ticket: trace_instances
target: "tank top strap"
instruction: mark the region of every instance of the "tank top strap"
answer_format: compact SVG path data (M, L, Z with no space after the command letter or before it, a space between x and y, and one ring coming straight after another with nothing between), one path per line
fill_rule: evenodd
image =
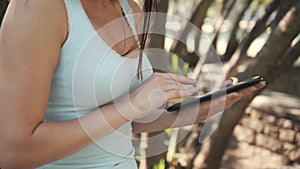
M82 49L85 43L92 37L97 33L93 28L85 12L81 2L80 0L64 0L65 6L67 12L68 20L68 35L66 40L62 48L62 49L67 51L72 50L77 47L78 49Z
M128 2L128 0L119 0L119 2L121 6L122 10L125 15L125 17L132 32L137 43L140 49L140 42L138 38L137 31L135 26L135 22L133 13L131 8Z
M72 30L73 29L77 27L77 22L80 22L81 19L77 17L80 17L81 15L79 14L79 10L76 8L78 8L78 4L77 0L64 0L65 4L66 11L67 11L68 18L69 30L69 34Z

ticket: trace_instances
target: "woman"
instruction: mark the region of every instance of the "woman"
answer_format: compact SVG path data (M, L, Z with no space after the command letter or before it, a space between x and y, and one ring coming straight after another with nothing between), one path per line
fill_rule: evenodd
M134 152L130 141L131 131L135 133L156 131L165 129L169 127L177 127L204 121L209 110L210 102L203 102L198 110L196 119L187 118L193 112L186 109L182 111L185 116L180 116L181 113L169 113L163 112L157 119L143 124L140 120L151 115L169 100L184 97L195 95L198 91L194 80L181 76L162 73L153 73L149 70L143 71L142 67L151 68L148 60L139 50L144 48L146 36L139 37L134 33L138 26L133 27L132 19L121 19L121 27L115 27L98 32L95 37L95 30L104 29L105 25L131 12L140 13L139 7L130 0L77 0L11 0L0 31L0 135L0 168L4 169L17 168L100 168L137 168L134 158ZM89 98L90 86L86 85L90 69L90 59L99 57L103 59L95 74L95 90L96 104ZM261 83L254 87L250 87L239 92L226 95L226 109L248 94L265 85ZM108 40L116 34L126 37L129 31L133 35L113 45ZM154 2L146 0L144 9L150 11ZM143 22L143 30L147 30L147 22ZM130 80L130 93L126 94L129 84ZM135 76L138 67L140 76ZM116 78L118 82L116 87L113 82ZM83 69L78 68L82 63Z

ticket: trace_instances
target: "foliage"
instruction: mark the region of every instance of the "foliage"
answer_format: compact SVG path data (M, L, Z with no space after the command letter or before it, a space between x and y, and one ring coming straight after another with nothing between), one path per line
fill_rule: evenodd
M157 165L156 163L153 167L153 169L165 169L165 159L161 159Z
M172 72L176 73L177 74L183 75L187 75L189 68L189 63L185 62L181 68L178 57L176 54L172 54L171 59L171 68Z

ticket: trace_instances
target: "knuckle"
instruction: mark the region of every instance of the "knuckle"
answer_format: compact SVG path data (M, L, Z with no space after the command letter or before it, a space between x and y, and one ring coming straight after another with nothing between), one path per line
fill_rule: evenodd
M153 74L154 77L159 77L160 75L160 73L156 72L154 73Z
M182 93L180 90L176 90L175 92L175 96L178 98L181 97Z
M159 73L155 72L151 75L155 77L156 75L157 77L157 74Z
M160 75L158 73L154 73L152 76L153 81L154 80L156 80L160 79Z
M176 99L180 97L181 95L180 91L176 91L178 90L170 92L169 93L168 95L167 93L167 98L168 100L172 99Z
M161 79L157 76L154 76L156 77L153 77L153 81L156 85L160 80Z

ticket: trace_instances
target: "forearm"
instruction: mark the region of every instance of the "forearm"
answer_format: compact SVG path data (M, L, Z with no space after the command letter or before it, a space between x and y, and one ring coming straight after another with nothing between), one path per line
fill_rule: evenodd
M30 136L22 136L20 140L9 142L10 152L10 159L7 160L7 166L1 166L3 169L8 168L33 168L43 164L58 160L70 155L80 150L86 146L92 143L93 140L97 140L109 134L127 122L129 121L126 119L117 112L113 105L107 105L81 118L62 122L44 122L39 124Z
M169 128L183 127L183 126L195 124L201 122L214 115L225 110L249 94L265 86L265 83L262 82L254 86L246 88L241 90L236 93L235 92L227 94L226 96L217 98L210 101L205 101L198 104L191 105L177 112L166 112L166 109L162 112L155 112L148 117L137 120L132 123L134 133L149 132L160 131ZM152 118L157 117L159 118Z
M205 120L206 120L208 111L209 111L209 105L205 104L201 105L199 105L191 106L181 110L181 111L168 112L165 110L161 109L153 113L149 116L141 119L136 120L132 122L133 130L134 133L149 132L161 131L164 130L168 128L174 128L181 127L194 124L199 123Z

